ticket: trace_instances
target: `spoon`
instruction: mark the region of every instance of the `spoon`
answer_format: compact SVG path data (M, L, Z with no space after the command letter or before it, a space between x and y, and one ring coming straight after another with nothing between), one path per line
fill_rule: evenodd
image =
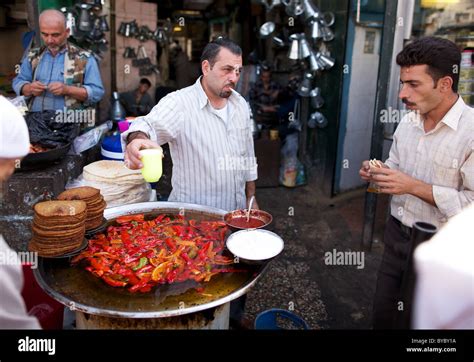
M253 195L250 200L247 212L247 222L249 222L250 214L252 207L255 197Z

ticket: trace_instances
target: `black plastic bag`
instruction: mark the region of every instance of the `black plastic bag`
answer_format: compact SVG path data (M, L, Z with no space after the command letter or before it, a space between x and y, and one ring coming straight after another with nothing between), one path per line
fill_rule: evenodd
M30 140L31 143L38 144L47 148L55 148L60 147L68 143L72 142L73 139L77 137L80 131L80 125L76 123L60 121L59 123L57 120L62 120L66 117L57 117L57 111L51 110L39 112L29 112L25 117L26 122L29 130Z

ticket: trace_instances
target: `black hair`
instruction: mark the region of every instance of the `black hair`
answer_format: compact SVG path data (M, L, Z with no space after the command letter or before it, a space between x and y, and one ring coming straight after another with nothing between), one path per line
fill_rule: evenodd
M408 67L416 65L428 65L428 73L432 78L436 84L439 79L446 76L451 77L453 81L452 90L457 93L458 88L459 74L460 70L461 54L460 50L456 44L446 39L434 37L425 37L416 40L407 45L397 56L396 61L399 66L404 67Z
M152 85L150 81L146 78L142 78L139 83L141 84L145 84L148 85L149 88L151 88L151 84Z
M225 48L235 55L242 55L242 50L238 44L227 38L220 36L206 45L202 53L201 58L201 64L205 59L210 63L211 69L217 61L217 57L221 48Z

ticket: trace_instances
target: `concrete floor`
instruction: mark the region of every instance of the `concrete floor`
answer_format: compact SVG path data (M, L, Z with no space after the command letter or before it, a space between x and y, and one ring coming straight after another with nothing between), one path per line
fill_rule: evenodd
M325 197L320 190L317 178L306 186L290 189L282 187L276 188L258 188L257 193L260 208L270 212L274 217L273 230L285 240L285 249L277 258L272 261L265 275L248 294L245 316L251 322L260 312L273 308L289 309L304 319L311 329L371 329L372 303L377 273L383 250L383 243L375 241L370 252L364 252L364 268L358 269L356 265L325 265L325 253L335 251L362 251L360 244L362 233L365 189L353 191L334 198ZM381 196L378 203L377 220L374 235L374 240L381 240L388 201L387 196Z

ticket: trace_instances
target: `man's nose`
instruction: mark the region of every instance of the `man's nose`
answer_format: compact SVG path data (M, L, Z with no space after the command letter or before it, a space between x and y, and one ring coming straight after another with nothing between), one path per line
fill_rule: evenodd
M408 91L404 84L403 85L402 83L401 88L399 92L399 98L401 99L410 97L409 96Z
M233 82L234 84L237 83L237 82L239 78L239 72L237 71L233 72L232 72L229 77L229 81Z

